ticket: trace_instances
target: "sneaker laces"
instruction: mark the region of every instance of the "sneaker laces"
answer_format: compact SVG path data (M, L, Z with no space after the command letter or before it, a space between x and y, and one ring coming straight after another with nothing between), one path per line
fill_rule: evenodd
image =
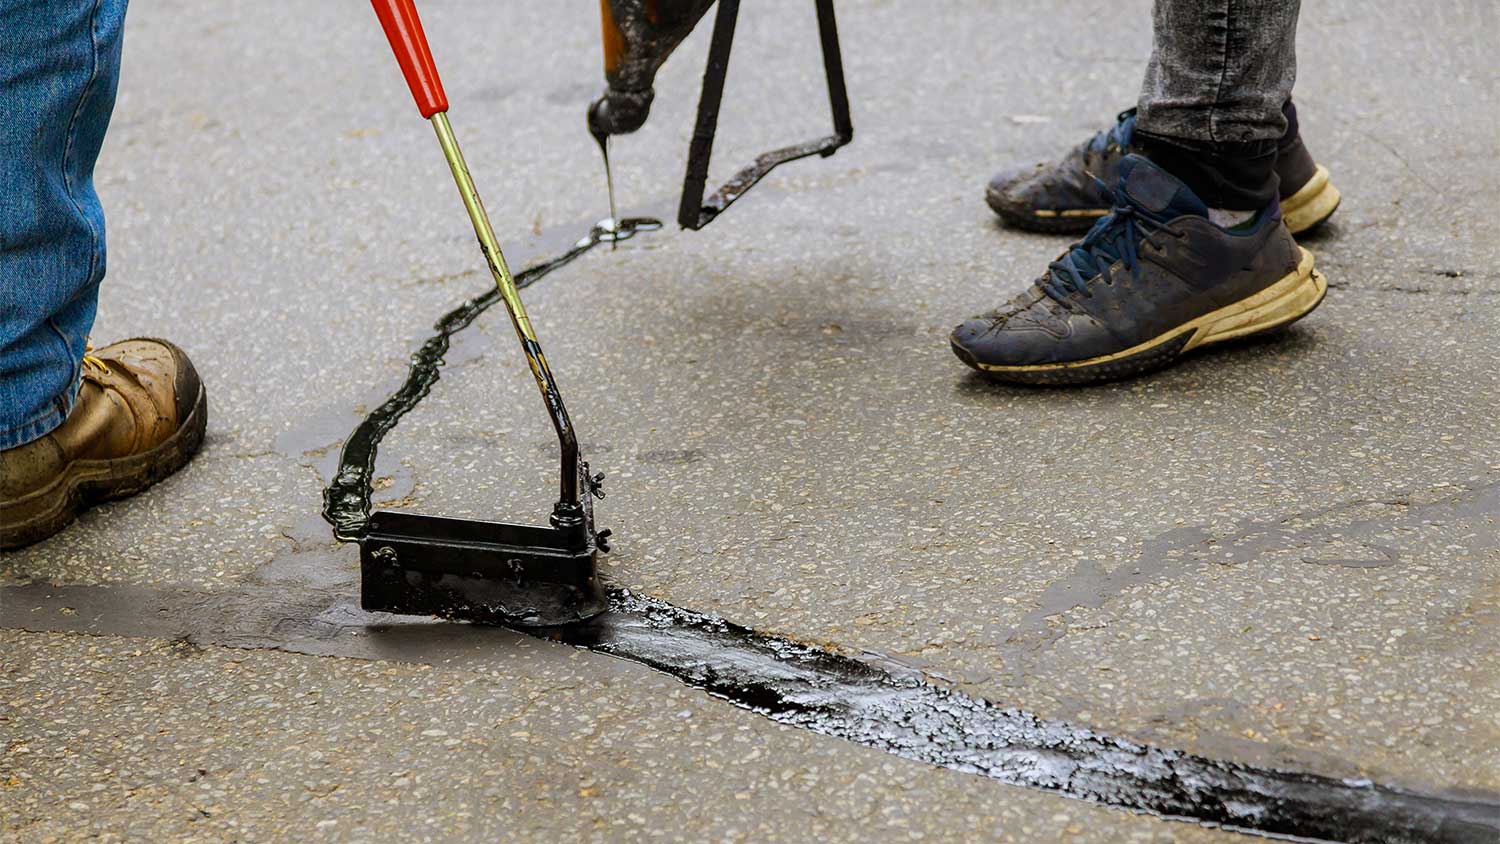
M1135 203L1122 191L1113 191L1096 177L1094 182L1111 206L1110 212L1098 221L1082 240L1070 247L1069 251L1048 266L1048 275L1041 285L1048 296L1063 304L1072 294L1080 292L1089 297L1088 281L1103 276L1114 262L1122 261L1133 279L1140 277L1138 243L1165 225Z
M1132 108L1119 113L1115 124L1109 128L1096 133L1086 144L1087 150L1091 152L1101 152L1111 144L1115 144L1122 149L1128 148L1133 132L1136 109Z

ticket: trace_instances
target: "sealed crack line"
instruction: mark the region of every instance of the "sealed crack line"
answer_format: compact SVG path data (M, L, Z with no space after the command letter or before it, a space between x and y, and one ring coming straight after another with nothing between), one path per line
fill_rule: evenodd
M1459 800L1416 793L1361 780L1346 780L1249 766L1146 745L1011 708L930 683L918 673L898 674L881 666L756 631L646 597L619 590L612 594L612 611L593 620L552 632L557 640L653 667L695 687L783 724L850 741L908 759L1070 797L1230 829L1302 839L1368 844L1474 843L1500 840L1500 799Z
M450 669L497 670L511 665L525 634L642 664L777 723L856 743L907 759L1069 797L1178 820L1291 839L1371 844L1490 844L1500 836L1500 797L1455 798L1424 794L1373 783L1257 767L1145 744L1012 708L932 683L926 676L774 636L623 590L611 592L611 611L588 622L564 628L518 631L362 612L339 590L293 592L269 588L220 593L171 592L133 586L54 586L40 583L0 587L0 629L159 638L187 643L374 660L422 663Z

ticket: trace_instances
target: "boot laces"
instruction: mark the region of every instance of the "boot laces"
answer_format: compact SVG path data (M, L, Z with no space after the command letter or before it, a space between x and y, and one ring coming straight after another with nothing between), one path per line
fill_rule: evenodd
M91 342L86 341L85 352L82 362L86 375L101 376L107 376L111 374L111 370L104 360L90 353L94 348Z
M1089 296L1088 283L1093 279L1104 275L1115 262L1121 260L1133 279L1139 277L1139 242L1165 225L1135 203L1122 191L1113 191L1096 178L1095 183L1111 206L1110 212L1099 220L1080 242L1073 245L1067 253L1049 265L1049 272L1041 286L1049 297L1063 304L1074 292Z

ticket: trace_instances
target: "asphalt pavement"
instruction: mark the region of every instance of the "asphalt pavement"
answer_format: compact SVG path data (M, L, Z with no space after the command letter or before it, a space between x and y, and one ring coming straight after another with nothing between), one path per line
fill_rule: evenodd
M616 533L604 572L615 585L762 632L921 675L934 686L1126 740L1232 764L1497 806L1500 780L1500 249L1490 231L1500 207L1500 83L1491 42L1500 18L1491 2L1307 4L1300 29L1297 99L1304 137L1345 197L1330 225L1304 240L1332 288L1322 307L1282 335L1214 349L1159 375L1081 390L1011 389L974 377L947 349L947 330L1026 285L1066 243L1001 227L983 203L983 182L1000 166L1058 155L1132 103L1150 46L1149 3L1064 0L1022 4L839 2L856 139L834 156L785 165L700 233L668 227L580 257L524 294L593 466L609 475L599 519ZM318 511L344 436L397 385L435 320L490 284L436 142L413 108L368 5L354 1L195 4L162 0L130 9L119 102L97 175L109 225L109 269L94 341L159 334L188 349L209 387L209 441L192 465L140 497L94 509L58 537L0 560L0 837L28 841L802 841L1213 842L1254 837L996 781L771 720L643 665L507 632L462 627L383 639L357 616L358 552L333 540ZM594 6L428 0L421 7L472 172L516 268L561 252L608 212L603 173L583 112L602 85ZM504 314L494 309L457 337L438 385L384 441L377 466L376 505L428 513L541 521L555 482L555 444ZM829 131L811 3L745 4L726 89L712 177L722 179L763 150ZM674 217L707 39L698 31L662 71L651 122L612 147L622 212Z

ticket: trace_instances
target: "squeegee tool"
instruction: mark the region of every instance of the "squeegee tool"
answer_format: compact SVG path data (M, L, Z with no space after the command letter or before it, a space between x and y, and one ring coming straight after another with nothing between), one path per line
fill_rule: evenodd
M580 457L576 433L447 118L448 102L412 0L371 0L421 115L431 123L561 445L560 492L547 527L384 511L373 512L360 543L363 606L366 610L434 616L488 623L547 626L571 623L602 613L607 604L596 571L596 554L606 550L607 531L595 533L591 496L601 497L602 475L591 477Z

